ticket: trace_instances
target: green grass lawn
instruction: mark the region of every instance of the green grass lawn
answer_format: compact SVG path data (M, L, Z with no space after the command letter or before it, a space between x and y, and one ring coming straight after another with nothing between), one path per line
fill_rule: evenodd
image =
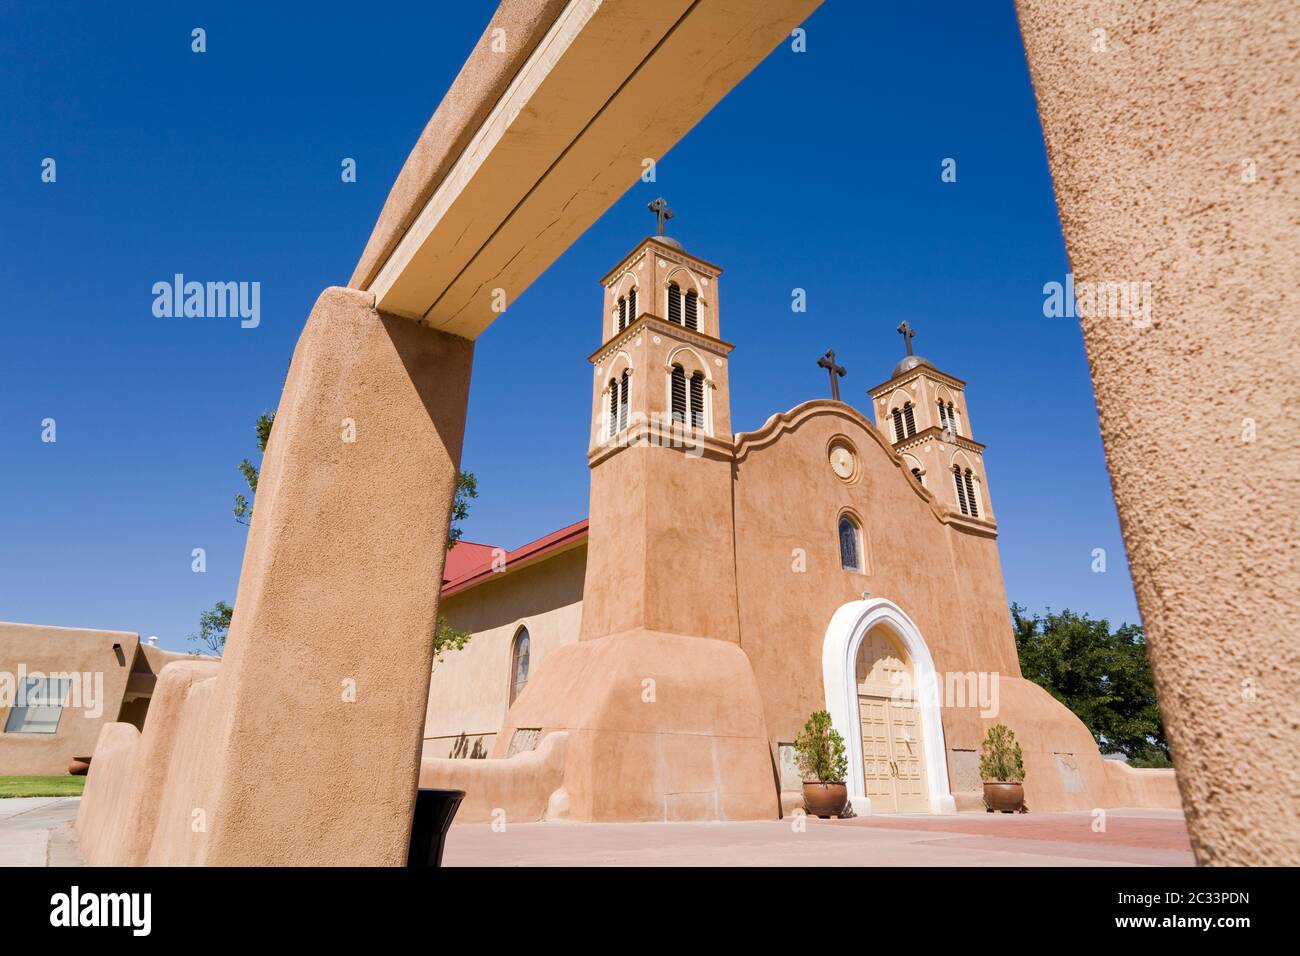
M0 776L0 798L19 797L45 797L82 796L86 778L82 776L62 775L64 776Z

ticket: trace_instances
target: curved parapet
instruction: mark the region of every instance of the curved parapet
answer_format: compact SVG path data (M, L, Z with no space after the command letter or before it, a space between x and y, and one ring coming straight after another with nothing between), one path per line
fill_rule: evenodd
M564 817L565 802L562 790L568 732L560 731L546 735L535 750L504 759L473 759L427 758L422 761L419 780L421 787L464 790L466 795L455 818L457 822L491 822L503 812L510 822L531 822ZM555 794L554 813L547 814Z

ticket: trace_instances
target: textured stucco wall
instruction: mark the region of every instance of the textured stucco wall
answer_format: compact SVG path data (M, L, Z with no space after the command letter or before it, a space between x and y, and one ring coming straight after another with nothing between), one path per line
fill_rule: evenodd
M1297 209L1300 205L1296 104L1300 99L1300 7L1288 0L1192 2L1018 0L1017 5L1074 280L1151 283L1153 308L1149 327L1129 316L1081 318L1112 483L1194 848L1200 863L1300 863L1300 635L1296 623L1298 522L1293 489L1300 470L1300 419L1292 411L1300 387L1300 336L1297 332Z

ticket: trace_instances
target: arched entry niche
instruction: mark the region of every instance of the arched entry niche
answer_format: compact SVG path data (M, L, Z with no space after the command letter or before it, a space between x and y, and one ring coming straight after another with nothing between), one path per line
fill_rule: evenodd
M914 720L903 713L899 723L917 727L923 767L925 802L918 808L934 813L956 812L949 784L938 691L943 682L936 680L932 657L916 625L894 603L878 598L844 604L834 613L823 643L823 675L827 708L834 726L845 739L849 768L846 785L855 814L864 815L874 811L866 789L863 749L862 712L859 707L858 663L864 640L871 634L865 660L880 661L877 679L899 666L889 661L887 638L902 655L895 660L911 669L912 704L900 700L900 711L914 708Z

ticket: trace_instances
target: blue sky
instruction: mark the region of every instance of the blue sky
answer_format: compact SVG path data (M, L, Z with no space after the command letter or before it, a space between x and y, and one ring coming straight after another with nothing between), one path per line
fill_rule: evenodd
M320 289L347 281L397 171L496 5L490 2L398 5L304 4L293 14L250 3L139 3L129 6L31 1L0 7L0 278L5 289L0 367L0 619L133 630L181 650L204 608L235 595L246 530L230 517L241 457L256 457L253 421L277 403L294 343ZM662 193L677 213L668 230L694 252L725 267L721 323L732 353L732 416L737 431L828 390L816 359L831 346L849 371L842 396L862 408L902 352L895 328L904 318L917 328L916 350L967 383L972 427L985 453L1009 598L1036 609L1069 607L1117 622L1138 620L1101 446L1078 321L1043 317L1043 283L1063 280L1068 269L1028 75L1011 3L828 3L806 22L807 52L780 47L659 163L656 184L638 183L478 340L464 466L480 479L466 538L513 547L586 515L590 368L584 359L599 342L600 278L654 223L644 204ZM261 282L261 322L153 317L151 286L179 272L196 279ZM546 396L546 427L517 428L516 395ZM190 52L192 28L207 29L207 53ZM791 313L791 289L806 289L808 312ZM340 181L342 158L357 160L357 183ZM207 550L207 573L190 571L194 547ZM1106 549L1107 573L1091 572L1093 548ZM41 182L43 158L56 159L57 182ZM957 182L941 182L943 159L956 159ZM56 419L57 442L41 442L44 418Z

